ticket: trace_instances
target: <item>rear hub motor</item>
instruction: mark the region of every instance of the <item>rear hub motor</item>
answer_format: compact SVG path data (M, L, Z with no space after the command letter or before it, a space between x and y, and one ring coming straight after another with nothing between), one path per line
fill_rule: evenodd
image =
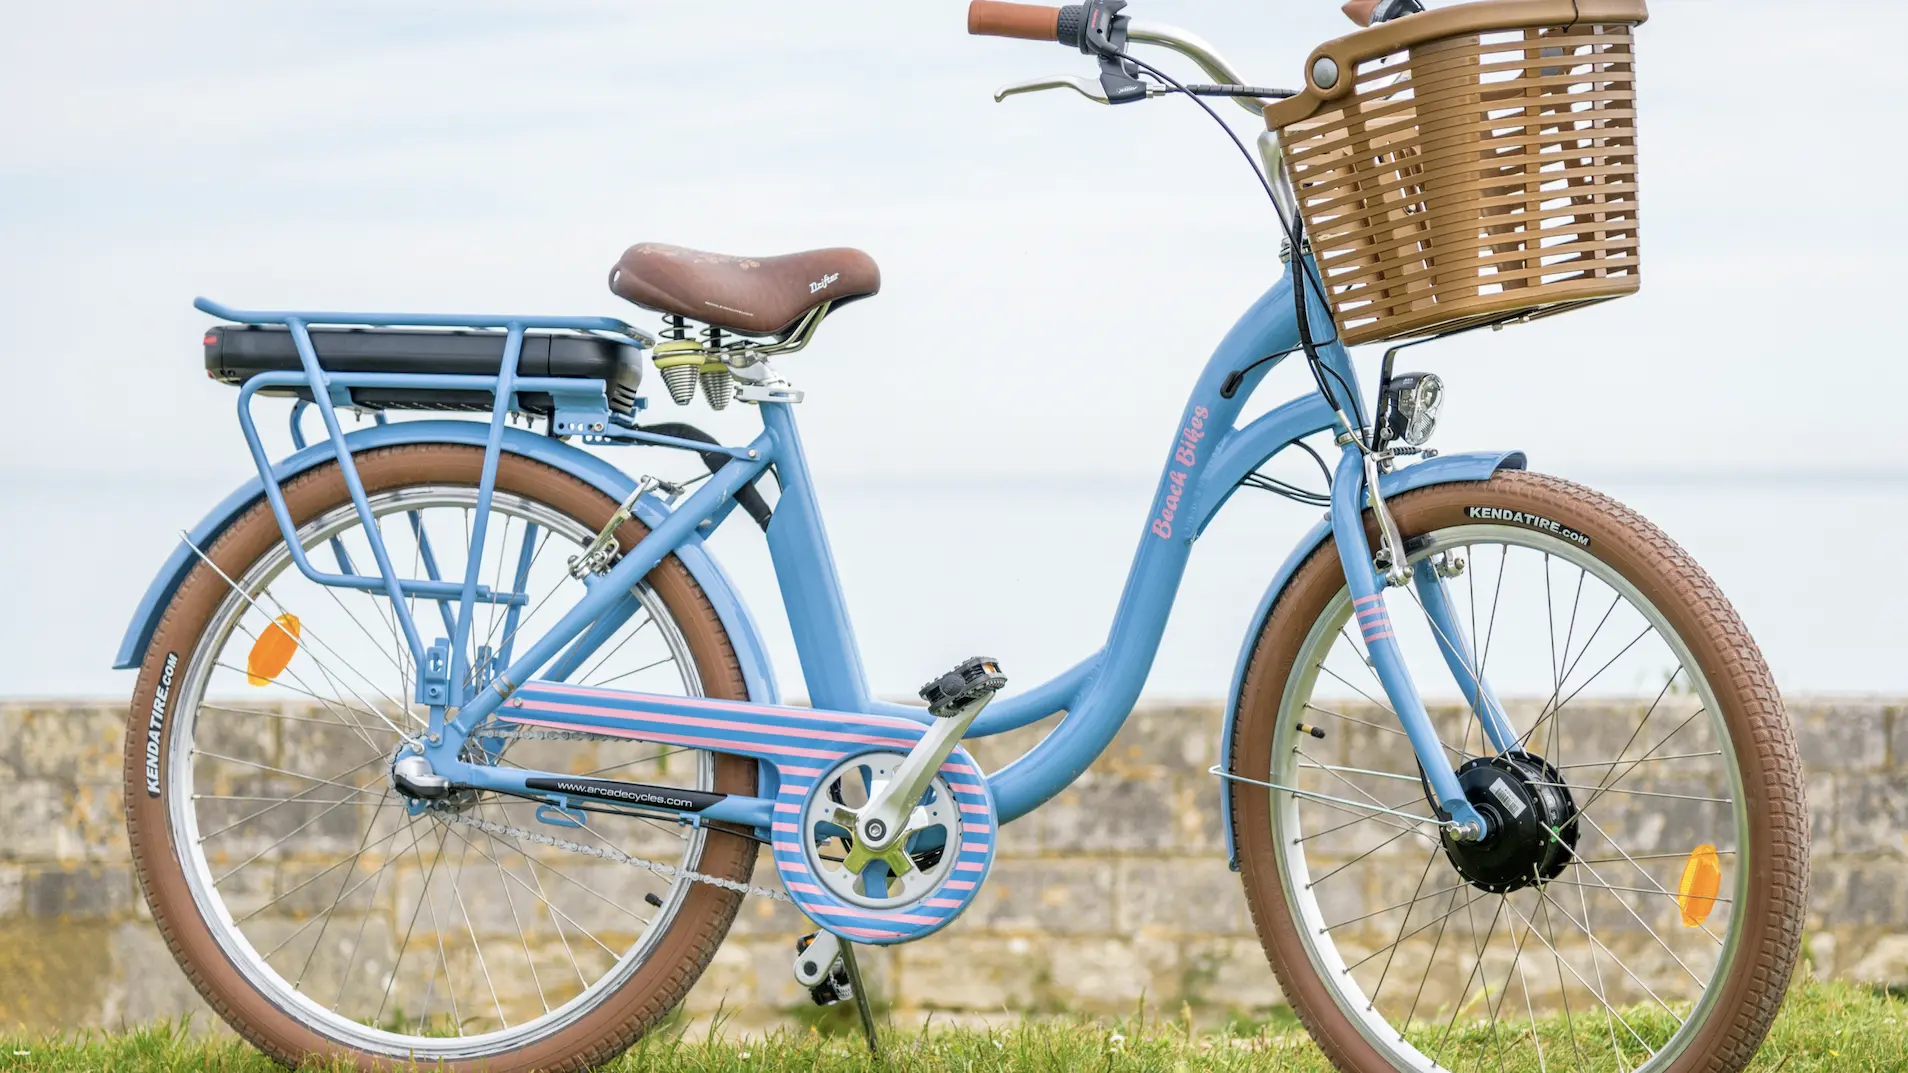
M1481 890L1503 894L1555 879L1572 859L1579 834L1576 805L1557 769L1536 755L1518 751L1498 756L1473 758L1458 769L1457 777L1468 801L1485 817L1490 831L1485 839L1473 842L1457 841L1447 830L1442 839L1445 854L1462 877Z

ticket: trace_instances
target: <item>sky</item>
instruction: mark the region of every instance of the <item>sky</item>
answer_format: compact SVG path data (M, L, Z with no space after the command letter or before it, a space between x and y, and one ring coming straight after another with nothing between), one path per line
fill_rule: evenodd
M1061 92L992 102L1002 82L1093 70L1083 56L1046 44L967 37L959 2L115 4L8 4L0 60L0 365L22 393L0 429L0 479L109 491L130 481L233 486L251 469L231 415L235 393L202 377L200 294L237 306L602 314L655 321L607 292L605 273L626 245L655 240L754 256L834 244L863 247L883 266L883 294L846 310L782 370L809 394L799 416L825 497L829 482L1112 482L1133 490L1135 527L1194 377L1235 316L1278 277L1276 225L1238 154L1194 107L1172 98L1110 109ZM1538 468L1566 474L1734 479L1856 472L1899 501L1903 467L1894 402L1908 393L1898 334L1904 115L1898 49L1908 30L1903 4L1858 0L1802 7L1773 0L1659 0L1639 37L1644 288L1638 297L1501 333L1475 334L1414 353L1450 387L1439 446L1523 448ZM1293 85L1312 46L1351 29L1329 0L1135 0L1133 15L1190 28L1215 43L1250 81ZM752 412L693 417L731 438L749 435ZM1257 408L1304 387L1288 369L1262 389ZM198 502L152 523L167 532L197 518ZM1830 519L1836 537L1878 540ZM116 622L135 594L111 595ZM1250 116L1223 110L1249 139Z

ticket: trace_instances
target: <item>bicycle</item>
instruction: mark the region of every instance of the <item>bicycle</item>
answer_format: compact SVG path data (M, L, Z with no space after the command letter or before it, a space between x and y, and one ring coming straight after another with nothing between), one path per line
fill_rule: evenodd
M125 762L128 833L149 906L174 955L212 1007L274 1059L422 1060L464 1070L576 1069L613 1057L669 1013L707 966L747 896L788 900L819 927L798 940L790 971L821 1003L854 1000L876 1042L854 948L924 939L967 909L990 871L999 826L1031 813L1089 768L1139 697L1195 540L1239 488L1265 489L1329 512L1274 572L1240 652L1215 779L1230 857L1283 994L1342 1070L1425 1069L1532 1055L1576 1068L1741 1070L1768 1030L1795 962L1806 895L1808 823L1792 734L1767 666L1727 601L1691 557L1637 514L1582 486L1526 471L1522 453L1430 451L1445 388L1434 374L1395 371L1403 347L1613 300L1638 288L1632 29L1648 17L1642 0L1487 0L1424 12L1414 0L1348 4L1364 28L1314 51L1298 92L1251 86L1194 34L1129 18L1120 0L1049 9L976 0L970 33L1058 41L1096 62L1100 77L1025 81L996 97L1063 87L1112 105L1168 96L1233 100L1267 121L1253 164L1286 234L1286 273L1229 331L1197 379L1171 443L1106 645L1051 681L1009 696L997 661L972 658L928 683L922 708L870 696L794 415L804 395L777 371L838 310L879 292L874 260L848 248L748 259L641 243L611 271L612 291L664 317L660 337L616 318L247 311L203 300L207 371L238 388L238 420L258 475L186 533L136 611L115 665L138 668ZM783 705L753 619L703 542L739 508L763 529L789 615L810 707ZM683 422L641 423L645 360L677 404L753 405L763 431L732 447ZM1014 763L985 774L962 744L1065 712L1053 731ZM685 451L702 469L689 478L632 477L579 445ZM1241 423L1241 410L1272 368L1296 355L1315 389ZM258 397L290 397L293 455L270 458L253 415ZM1217 80L1189 86L1128 52L1139 43L1177 51ZM1323 492L1261 471L1288 448L1318 460ZM1346 347L1390 341L1368 404ZM406 410L473 411L486 419L385 420ZM1419 686L1444 674L1458 699L1429 705ZM375 423L347 433L339 415L354 409ZM766 845L775 882L755 876Z

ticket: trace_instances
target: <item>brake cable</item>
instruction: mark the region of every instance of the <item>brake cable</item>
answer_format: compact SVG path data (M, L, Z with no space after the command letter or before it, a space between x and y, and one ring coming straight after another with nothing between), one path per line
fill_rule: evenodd
M1300 346L1306 355L1308 367L1321 394L1344 421L1355 442L1364 450L1365 445L1325 378L1327 373L1343 387L1356 409L1356 392L1338 373L1323 362L1312 334L1306 293L1308 285L1315 288L1323 303L1328 293L1316 276L1316 269L1305 255L1303 243L1303 220L1295 214L1288 219L1273 189L1273 177L1264 172L1237 134L1201 96L1221 94L1200 94L1157 67L1122 50L1113 50L1106 56L1133 65L1198 105L1226 134L1244 158L1270 201L1299 269L1294 287L1296 325ZM1324 341L1328 345L1338 340L1334 337Z

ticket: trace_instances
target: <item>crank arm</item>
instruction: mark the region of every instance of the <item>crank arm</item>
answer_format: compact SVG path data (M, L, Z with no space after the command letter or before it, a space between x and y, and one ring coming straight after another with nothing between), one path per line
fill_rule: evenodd
M866 851L877 855L904 840L908 826L902 820L912 818L919 802L937 772L1006 680L992 659L973 658L924 687L921 695L930 702L929 712L937 717L905 758L889 782L875 791L869 803L858 811L855 829L855 842Z

